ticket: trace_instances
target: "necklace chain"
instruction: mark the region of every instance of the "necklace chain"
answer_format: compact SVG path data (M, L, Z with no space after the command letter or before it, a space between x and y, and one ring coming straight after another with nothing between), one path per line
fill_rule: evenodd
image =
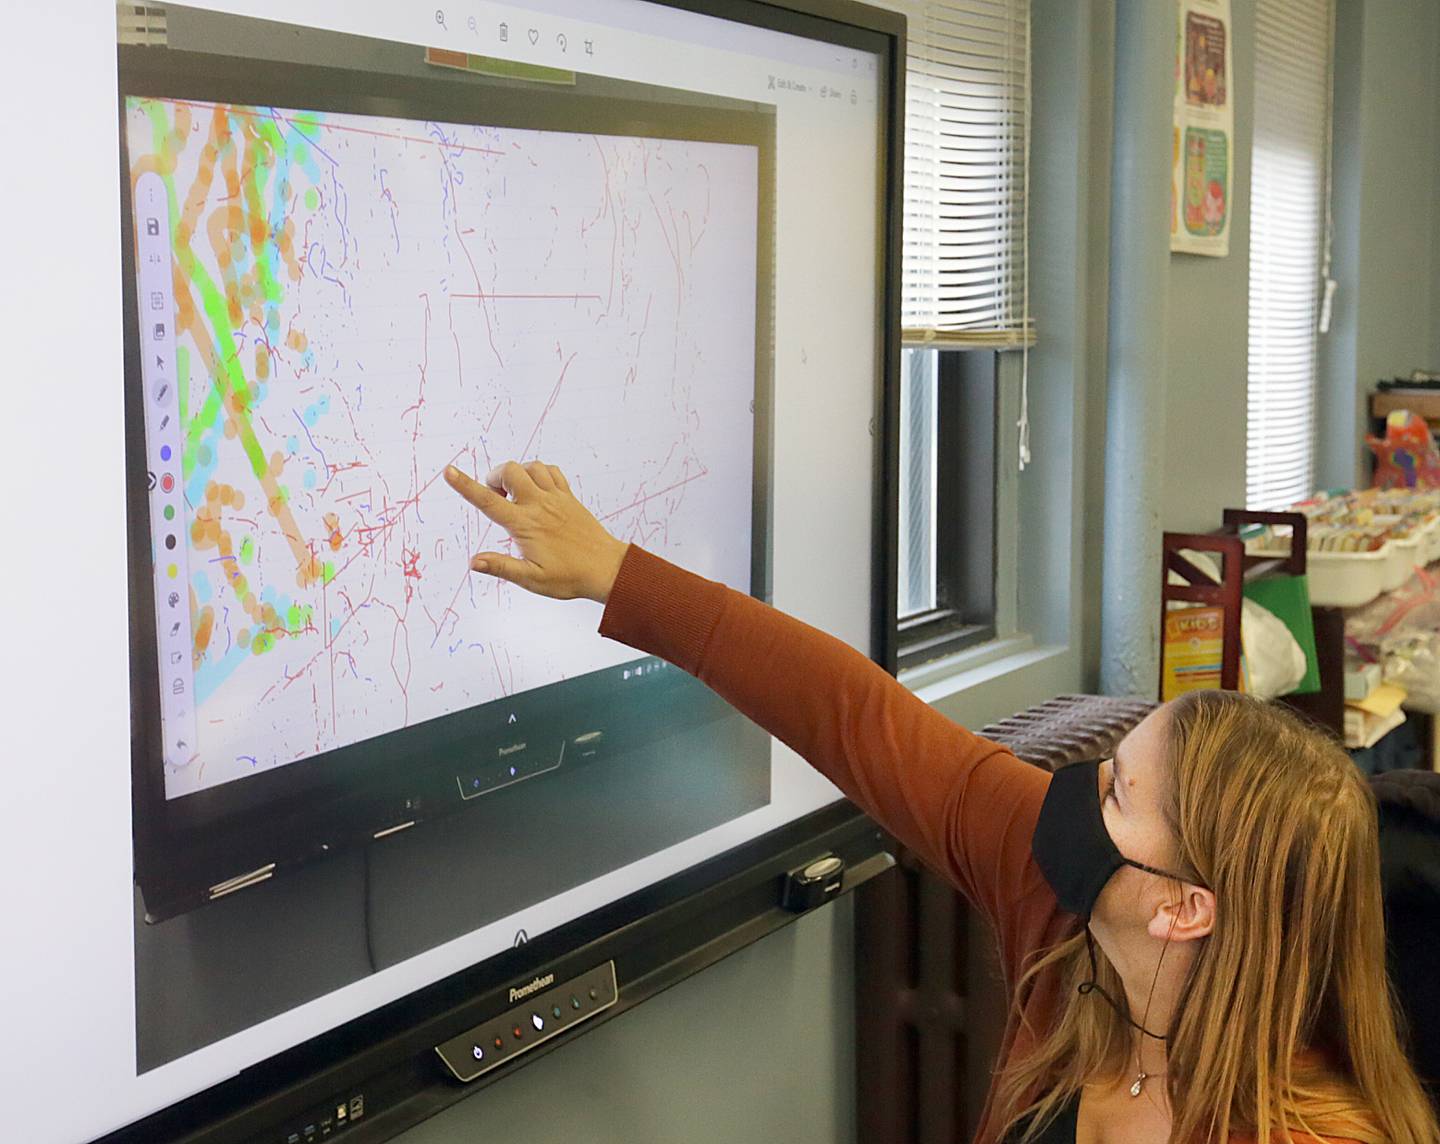
M1160 953L1140 1024L1143 1033L1148 1020L1151 1002L1165 954L1168 949L1178 915L1172 915L1169 932ZM1142 1093L1145 1081L1152 1075L1163 1076L1164 1074L1150 1074L1141 1067L1140 1056L1140 1047L1137 1043L1136 1053L1138 1074L1129 1089L1131 1098L1138 1098Z
M1135 1079L1128 1090L1131 1098L1138 1098L1142 1093L1145 1081L1153 1077L1163 1077L1166 1073L1150 1073L1140 1068Z

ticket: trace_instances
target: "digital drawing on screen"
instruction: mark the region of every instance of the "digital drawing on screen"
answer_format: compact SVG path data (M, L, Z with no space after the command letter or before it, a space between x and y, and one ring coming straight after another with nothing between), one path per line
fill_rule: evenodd
M141 284L155 377L144 415L160 478L156 592L167 796L183 795L633 658L545 603L467 575L464 556L500 541L436 480L448 462L482 474L502 459L543 457L564 467L582 498L611 529L714 577L748 589L752 465L757 151L727 144L514 130L132 97L127 122L140 216Z

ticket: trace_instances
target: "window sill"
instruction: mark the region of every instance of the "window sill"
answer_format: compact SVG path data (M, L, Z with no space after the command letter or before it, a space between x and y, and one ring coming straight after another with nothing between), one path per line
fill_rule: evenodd
M927 703L935 704L963 692L1063 657L1068 649L1062 646L1036 645L1030 635L1018 635L988 642L898 673L899 681Z

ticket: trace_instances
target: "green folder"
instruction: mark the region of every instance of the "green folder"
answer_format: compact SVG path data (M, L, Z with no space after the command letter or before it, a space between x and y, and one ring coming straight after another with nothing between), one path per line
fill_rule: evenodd
M1243 589L1243 595L1276 615L1286 626L1295 638L1306 658L1306 674L1292 694L1300 695L1318 693L1321 688L1313 622L1307 579L1303 576L1268 576L1246 584Z

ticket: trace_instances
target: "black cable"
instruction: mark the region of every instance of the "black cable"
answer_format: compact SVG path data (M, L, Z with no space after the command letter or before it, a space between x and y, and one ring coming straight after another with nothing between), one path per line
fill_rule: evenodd
M1144 1035L1156 1040L1168 1041L1168 1035L1154 1033L1145 1028L1143 1024L1135 1022L1128 1012L1128 1002L1124 1007L1097 981L1098 971L1092 935L1086 923L1085 934L1090 966L1090 979L1076 986L1076 992L1083 996L1093 992L1097 993L1107 1002L1120 1018ZM1159 967L1157 962L1157 981ZM1148 1019L1148 1000L1146 1016Z

